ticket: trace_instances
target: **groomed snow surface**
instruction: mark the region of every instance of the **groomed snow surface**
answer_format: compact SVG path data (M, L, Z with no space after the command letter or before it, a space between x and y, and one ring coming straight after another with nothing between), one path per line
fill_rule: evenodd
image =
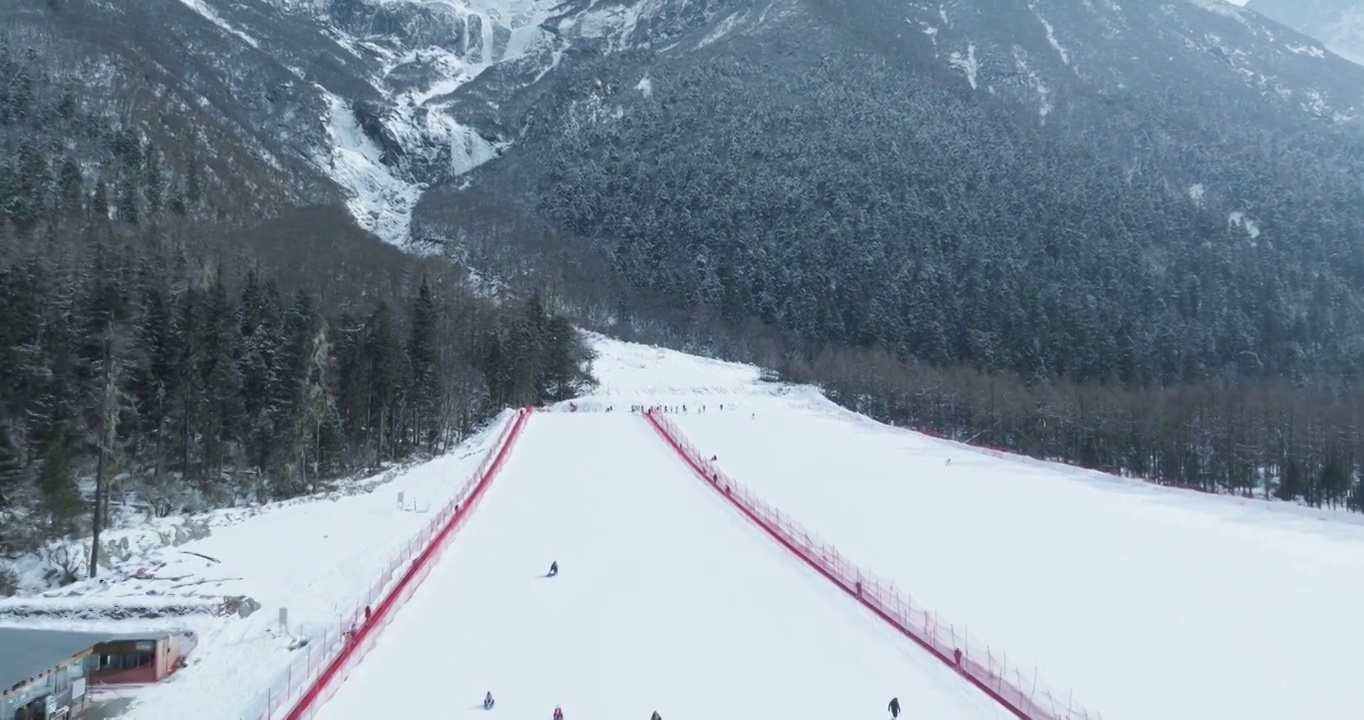
M1205 495L1153 486L1056 464L992 454L872 422L835 406L811 389L760 384L756 370L609 342L600 344L605 385L620 377L626 389L599 398L618 407L645 402L656 388L669 406L687 405L688 412L671 415L688 438L731 476L839 547L840 552L911 593L917 602L968 628L973 638L1007 654L1013 665L1032 670L1053 690L1072 691L1079 703L1111 720L1266 720L1364 718L1364 695L1354 691L1364 642L1364 530L1355 514L1313 510L1290 504ZM650 370L667 381L644 381Z
M899 696L909 718L1008 718L1006 711L866 612L768 538L695 477L637 416L618 413L541 413L531 418L511 457L466 526L371 651L317 716L319 720L366 720L377 717L450 717L480 710L485 690L498 701L490 718L548 718L558 704L568 720L641 720L657 709L665 718L821 720L838 717L882 718L889 698ZM551 560L559 562L559 577L544 577Z

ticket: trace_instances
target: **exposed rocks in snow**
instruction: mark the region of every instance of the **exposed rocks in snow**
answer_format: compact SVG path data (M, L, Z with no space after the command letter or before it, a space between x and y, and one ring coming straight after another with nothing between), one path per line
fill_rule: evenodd
M224 599L219 608L219 614L226 615L235 615L241 618L248 617L261 607L261 604L252 598L245 596L231 596Z
M0 619L11 620L28 620L40 618L63 620L110 620L151 619L200 615L224 615L223 601L203 600L180 600L164 603L142 603L130 602L106 605L89 603L83 600L75 603L57 603L50 601L37 602L31 601L0 603ZM241 606L240 601L233 610Z

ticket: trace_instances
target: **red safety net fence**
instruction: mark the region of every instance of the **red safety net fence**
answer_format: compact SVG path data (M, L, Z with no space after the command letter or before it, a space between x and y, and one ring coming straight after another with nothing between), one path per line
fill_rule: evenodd
M1024 720L1099 720L1099 713L1082 708L1069 697L1042 688L1035 671L1028 676L1009 666L1005 655L970 638L965 630L947 622L934 612L915 605L909 595L845 558L833 547L729 477L692 445L669 418L653 409L643 415L669 446L704 480L770 536L891 625L953 669L1016 716Z
M327 630L309 639L307 645L297 650L301 654L254 703L243 717L254 720L303 720L314 717L317 711L336 691L351 671L372 648L378 635L392 620L397 611L411 596L428 574L451 537L469 515L501 468L535 408L519 409L511 422L505 422L497 440L465 484L418 535L407 542L350 612Z

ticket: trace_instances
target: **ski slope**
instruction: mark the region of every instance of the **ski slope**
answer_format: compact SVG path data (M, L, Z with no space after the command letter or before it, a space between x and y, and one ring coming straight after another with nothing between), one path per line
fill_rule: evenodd
M541 413L532 418L498 479L421 586L331 700L317 714L318 720L367 720L377 717L458 717L478 710L485 690L498 700L491 718L547 719L558 704L568 720L640 720L656 710L665 718L824 720L836 717L885 717L888 699L898 695L909 719L1009 718L1005 711L847 598L744 520L690 472L636 415L617 413ZM543 577L552 559L561 565L558 578Z
M719 467L858 561L911 593L916 601L969 628L972 636L1007 653L1012 665L1032 670L1052 688L1072 691L1079 702L1102 713L1105 720L1364 718L1364 695L1354 691L1364 639L1364 530L1357 517L1261 501L1194 494L1025 458L1003 457L879 424L835 406L811 389L758 383L757 370L599 339L604 390L596 400L618 404L668 404L679 410L669 415L704 454L717 456Z

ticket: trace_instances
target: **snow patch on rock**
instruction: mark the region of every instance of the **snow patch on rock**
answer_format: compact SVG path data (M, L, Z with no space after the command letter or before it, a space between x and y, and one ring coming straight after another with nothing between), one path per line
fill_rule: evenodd
M420 197L422 189L418 184L399 179L381 162L382 152L376 143L366 135L347 102L334 94L327 93L329 112L325 122L332 146L329 157L321 159L322 166L348 193L347 207L360 226L392 244L405 248L410 243L412 211Z

